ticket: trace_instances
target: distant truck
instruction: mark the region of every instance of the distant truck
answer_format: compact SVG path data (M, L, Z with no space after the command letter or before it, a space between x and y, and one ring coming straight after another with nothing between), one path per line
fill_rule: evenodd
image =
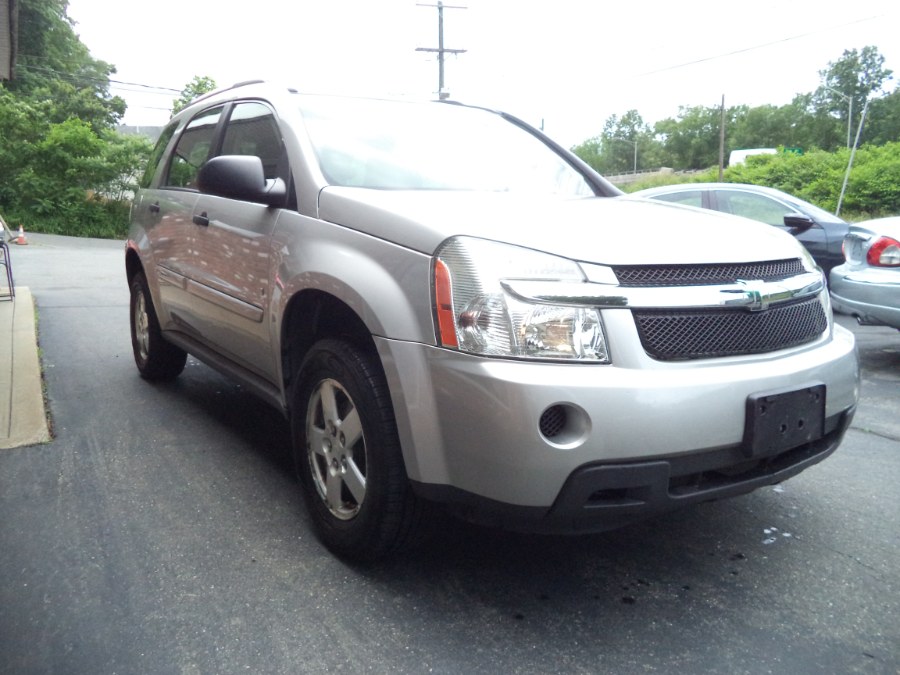
M742 149L730 151L729 159L729 166L733 166L744 163L744 162L748 156L763 154L776 154L778 151L774 148L756 148L754 149Z

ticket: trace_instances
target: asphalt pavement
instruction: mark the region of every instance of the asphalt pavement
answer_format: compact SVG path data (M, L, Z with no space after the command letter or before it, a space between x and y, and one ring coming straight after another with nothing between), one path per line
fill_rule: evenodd
M860 409L841 448L828 459L787 482L734 499L704 504L602 535L570 538L514 535L439 518L432 538L400 559L370 567L349 566L325 551L312 534L291 466L286 425L278 413L192 358L176 382L155 385L139 379L131 354L122 243L32 235L27 246L11 249L18 282L15 318L34 314L53 440L0 450L0 673L616 673L900 673L900 332L839 320L857 335L863 375ZM11 314L0 299L0 325L6 347ZM24 309L22 288L30 288L36 313ZM0 351L0 366L8 369L9 351Z

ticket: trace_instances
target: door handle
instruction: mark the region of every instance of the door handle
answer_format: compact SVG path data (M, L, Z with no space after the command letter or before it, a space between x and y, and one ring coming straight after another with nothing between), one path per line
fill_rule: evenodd
M193 223L205 227L209 225L209 220L207 212L205 211L198 215L194 215L192 219Z

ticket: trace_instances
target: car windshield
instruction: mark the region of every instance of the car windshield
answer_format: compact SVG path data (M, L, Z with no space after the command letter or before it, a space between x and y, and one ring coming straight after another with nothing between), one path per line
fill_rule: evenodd
M495 113L448 103L417 103L332 97L304 97L301 112L324 177L333 185L381 189L452 190L507 192L512 191L580 197L594 196L595 192L582 174L538 138Z

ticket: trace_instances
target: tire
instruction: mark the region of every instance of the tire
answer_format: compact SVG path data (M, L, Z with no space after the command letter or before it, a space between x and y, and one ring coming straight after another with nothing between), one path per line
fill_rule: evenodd
M138 272L133 277L130 288L130 315L131 335L134 359L142 378L152 381L163 381L175 379L184 369L187 356L185 351L165 341L161 333L157 316L153 305L146 278L143 272Z
M291 401L291 420L295 463L304 496L317 536L335 555L361 562L372 562L397 551L409 541L422 515L422 504L412 492L405 469L388 389L382 370L374 357L345 341L324 339L313 346L299 370Z

